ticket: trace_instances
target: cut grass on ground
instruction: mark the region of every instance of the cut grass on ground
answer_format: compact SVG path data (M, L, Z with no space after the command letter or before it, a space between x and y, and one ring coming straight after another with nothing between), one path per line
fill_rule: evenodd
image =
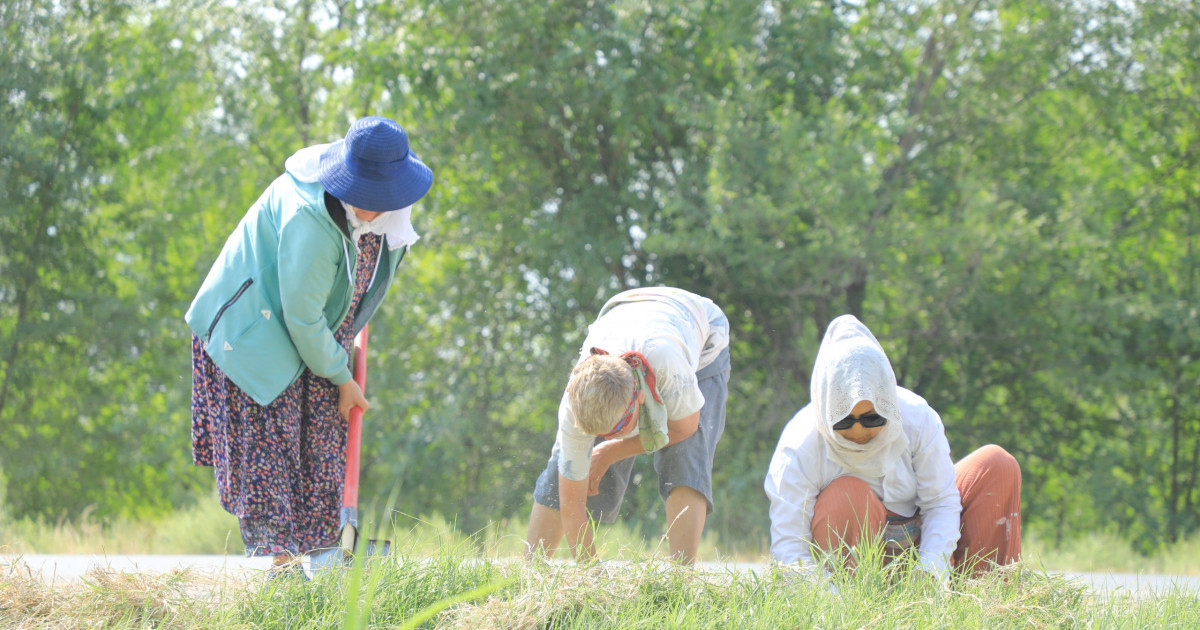
M327 628L576 628L594 630L638 628L1004 628L1200 628L1200 604L1195 595L1172 593L1151 599L1093 597L1081 587L1021 564L975 579L958 579L945 586L899 561L886 569L865 562L854 576L838 573L830 578L765 571L761 573L695 571L631 553L628 561L582 565L468 558L459 547L431 557L398 556L369 567L327 573L310 582L292 578L223 582L187 571L158 577L94 571L86 582L49 587L14 562L0 568L0 626L28 628Z

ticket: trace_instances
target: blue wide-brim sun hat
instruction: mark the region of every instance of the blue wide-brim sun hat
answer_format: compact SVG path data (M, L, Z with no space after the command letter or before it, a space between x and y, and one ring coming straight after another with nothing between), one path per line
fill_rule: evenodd
M426 194L432 185L432 171L410 149L407 134L401 126L388 118L372 116L354 121L344 139L333 143L321 154L318 179L325 189L336 198L357 208L372 212L386 212L405 208L412 205Z

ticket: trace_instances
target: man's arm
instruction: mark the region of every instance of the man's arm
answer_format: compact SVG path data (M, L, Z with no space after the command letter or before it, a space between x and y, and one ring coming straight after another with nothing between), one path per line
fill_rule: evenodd
M645 452L639 435L617 440L607 440L593 447L588 480L574 481L559 473L560 510L564 534L576 560L585 561L595 557L592 526L588 519L586 508L586 496L597 494L600 480L611 465L626 458L638 455ZM699 420L699 411L681 419L668 422L669 445L680 442L692 436L697 431Z
M697 431L700 417L700 411L698 410L694 413L678 420L672 420L667 423L669 441L668 446L682 441L690 437Z
M593 538L593 529L588 517L586 506L586 499L588 492L588 480L574 481L559 473L559 484L560 511L563 527L563 531L572 553L576 560L582 562L591 560L596 556Z
M618 440L607 440L593 447L589 474L588 497L597 494L600 481L610 466L624 459L645 453L640 434ZM668 446L682 441L692 436L697 431L699 420L699 411L678 420L668 421Z

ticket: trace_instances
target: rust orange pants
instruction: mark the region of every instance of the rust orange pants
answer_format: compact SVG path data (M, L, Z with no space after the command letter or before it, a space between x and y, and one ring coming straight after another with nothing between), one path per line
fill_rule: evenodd
M1018 463L1007 451L997 445L987 445L970 454L955 465L956 483L963 507L960 525L960 538L951 560L955 568L973 567L973 573L980 574L995 565L1010 564L1019 558L1021 547L1020 501L1021 475ZM885 525L887 510L865 481L852 477L838 477L817 496L811 528L814 544L822 550L833 551L856 546L860 540L881 537Z

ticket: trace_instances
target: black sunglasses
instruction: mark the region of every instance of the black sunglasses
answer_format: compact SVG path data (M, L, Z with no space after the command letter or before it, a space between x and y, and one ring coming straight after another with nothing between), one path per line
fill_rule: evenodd
M872 412L856 418L849 415L840 421L832 425L832 429L837 431L851 429L856 422L861 424L865 428L874 428L882 426L887 423L887 419L877 413Z

